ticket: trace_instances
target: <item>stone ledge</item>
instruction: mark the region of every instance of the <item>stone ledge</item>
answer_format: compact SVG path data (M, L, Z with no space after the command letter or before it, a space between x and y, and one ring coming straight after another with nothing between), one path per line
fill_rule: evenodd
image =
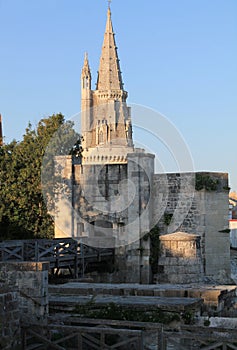
M163 241L192 241L197 239L201 239L201 236L199 235L194 234L190 233L182 232L177 232L173 233L164 235L160 235L160 240Z
M200 308L202 304L202 298L193 298L171 297L168 298L164 297L132 296L97 296L93 298L93 304L103 306L112 303L126 307L131 307L144 309L148 310L154 310L154 308L159 308L163 310L170 311L183 311L188 308L189 309L191 308L196 310ZM55 306L53 307L65 306L66 308L70 307L70 306L74 308L77 304L83 305L88 304L91 300L91 296L61 296L55 295L50 297L49 301L50 307Z
M0 262L0 272L1 270L8 271L48 271L49 269L49 262L28 262L24 261L22 262Z

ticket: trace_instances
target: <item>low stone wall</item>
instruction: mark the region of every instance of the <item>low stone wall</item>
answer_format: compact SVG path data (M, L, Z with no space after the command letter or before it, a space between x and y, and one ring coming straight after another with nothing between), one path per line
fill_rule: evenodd
M49 264L45 262L10 262L6 263L0 262L0 279L4 281L4 285L7 288L20 291L18 300L19 304L20 317L24 322L37 323L43 324L47 322L48 312L48 270Z
M0 283L0 349L9 350L20 349L20 316L18 300L19 294L17 290L11 290Z

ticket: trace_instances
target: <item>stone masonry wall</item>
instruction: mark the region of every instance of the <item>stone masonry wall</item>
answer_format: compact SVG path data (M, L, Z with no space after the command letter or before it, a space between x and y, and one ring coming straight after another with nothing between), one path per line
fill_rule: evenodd
M5 283L0 283L0 349L7 350L11 350L20 349L20 316L18 300L19 295L17 290L13 290L3 284Z
M116 247L115 268L120 274L114 273L116 281L149 283L151 279L149 260L150 248L148 243L143 242L142 249L140 240L143 235L150 231L152 218L152 188L154 169L154 155L149 154L139 151L127 155L128 160L127 164L97 164L73 165L70 157L56 157L56 164L62 179L61 184L62 190L56 201L56 212L55 229L56 237L70 236L81 239L84 243L96 247Z
M215 281L219 283L230 283L230 251L229 234L225 231L228 227L228 174L222 173L199 173L195 174L189 173L181 174L156 174L154 177L154 218L160 218L158 225L160 229L160 234L165 234L180 231L199 235L201 238L201 249L202 267L206 280ZM199 190L195 189L196 176L203 176L213 180L216 184L212 190L203 188ZM165 220L169 215L170 223Z
M83 223L83 232L78 231L74 233L77 237L82 239L84 243L96 247L113 247L123 245L126 238L123 228L127 223L127 201L126 197L127 193L126 189L127 177L127 165L119 164L107 164L101 165L89 165L75 166L73 191L74 195L74 201L73 205L75 210L76 224Z
M161 235L174 233L178 231L200 235L201 267L204 279L221 283L230 283L230 257L229 234L225 231L228 227L228 174L222 173L182 173L154 174L154 156L137 150L127 156L128 164L115 164L73 165L71 157L56 157L56 164L61 172L61 191L56 199L55 237L73 237L82 239L84 243L98 247L116 247L117 267L119 271L116 278L120 278L124 281L149 283L151 281L149 261L150 250L149 241L145 243L141 241L142 236L154 226L158 224ZM125 246L125 250L119 248Z
M138 151L128 155L128 179L131 184L128 188L128 194L129 198L135 198L128 208L128 217L129 223L127 230L131 244L129 254L129 259L127 263L127 281L138 282L144 284L149 284L152 280L150 262L150 240L145 241L142 239L144 235L150 231L152 227L153 187L152 189L154 170L154 155L147 153L138 152ZM134 186L135 192L133 189Z

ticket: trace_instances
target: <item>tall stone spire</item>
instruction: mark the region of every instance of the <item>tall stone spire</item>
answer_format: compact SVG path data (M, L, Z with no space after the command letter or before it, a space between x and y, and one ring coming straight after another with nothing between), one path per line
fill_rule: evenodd
M111 11L109 6L107 14L107 20L103 43L99 69L96 90L106 91L117 90L123 90L123 85L119 62L115 40L112 23L111 16Z
M111 18L111 11L109 6L107 14L107 19L97 80L96 89L91 90L91 74L87 54L85 57L81 77L81 131L83 138L83 163L97 163L105 159L107 163L116 161L122 163L126 163L126 154L133 152L132 129L130 108L126 105L127 93L123 88L123 85L119 62Z

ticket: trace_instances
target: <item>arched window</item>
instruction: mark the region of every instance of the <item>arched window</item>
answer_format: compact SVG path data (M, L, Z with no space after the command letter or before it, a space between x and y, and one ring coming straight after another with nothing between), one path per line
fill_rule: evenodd
M99 134L99 144L103 143L104 141L104 136L102 131L100 131Z

